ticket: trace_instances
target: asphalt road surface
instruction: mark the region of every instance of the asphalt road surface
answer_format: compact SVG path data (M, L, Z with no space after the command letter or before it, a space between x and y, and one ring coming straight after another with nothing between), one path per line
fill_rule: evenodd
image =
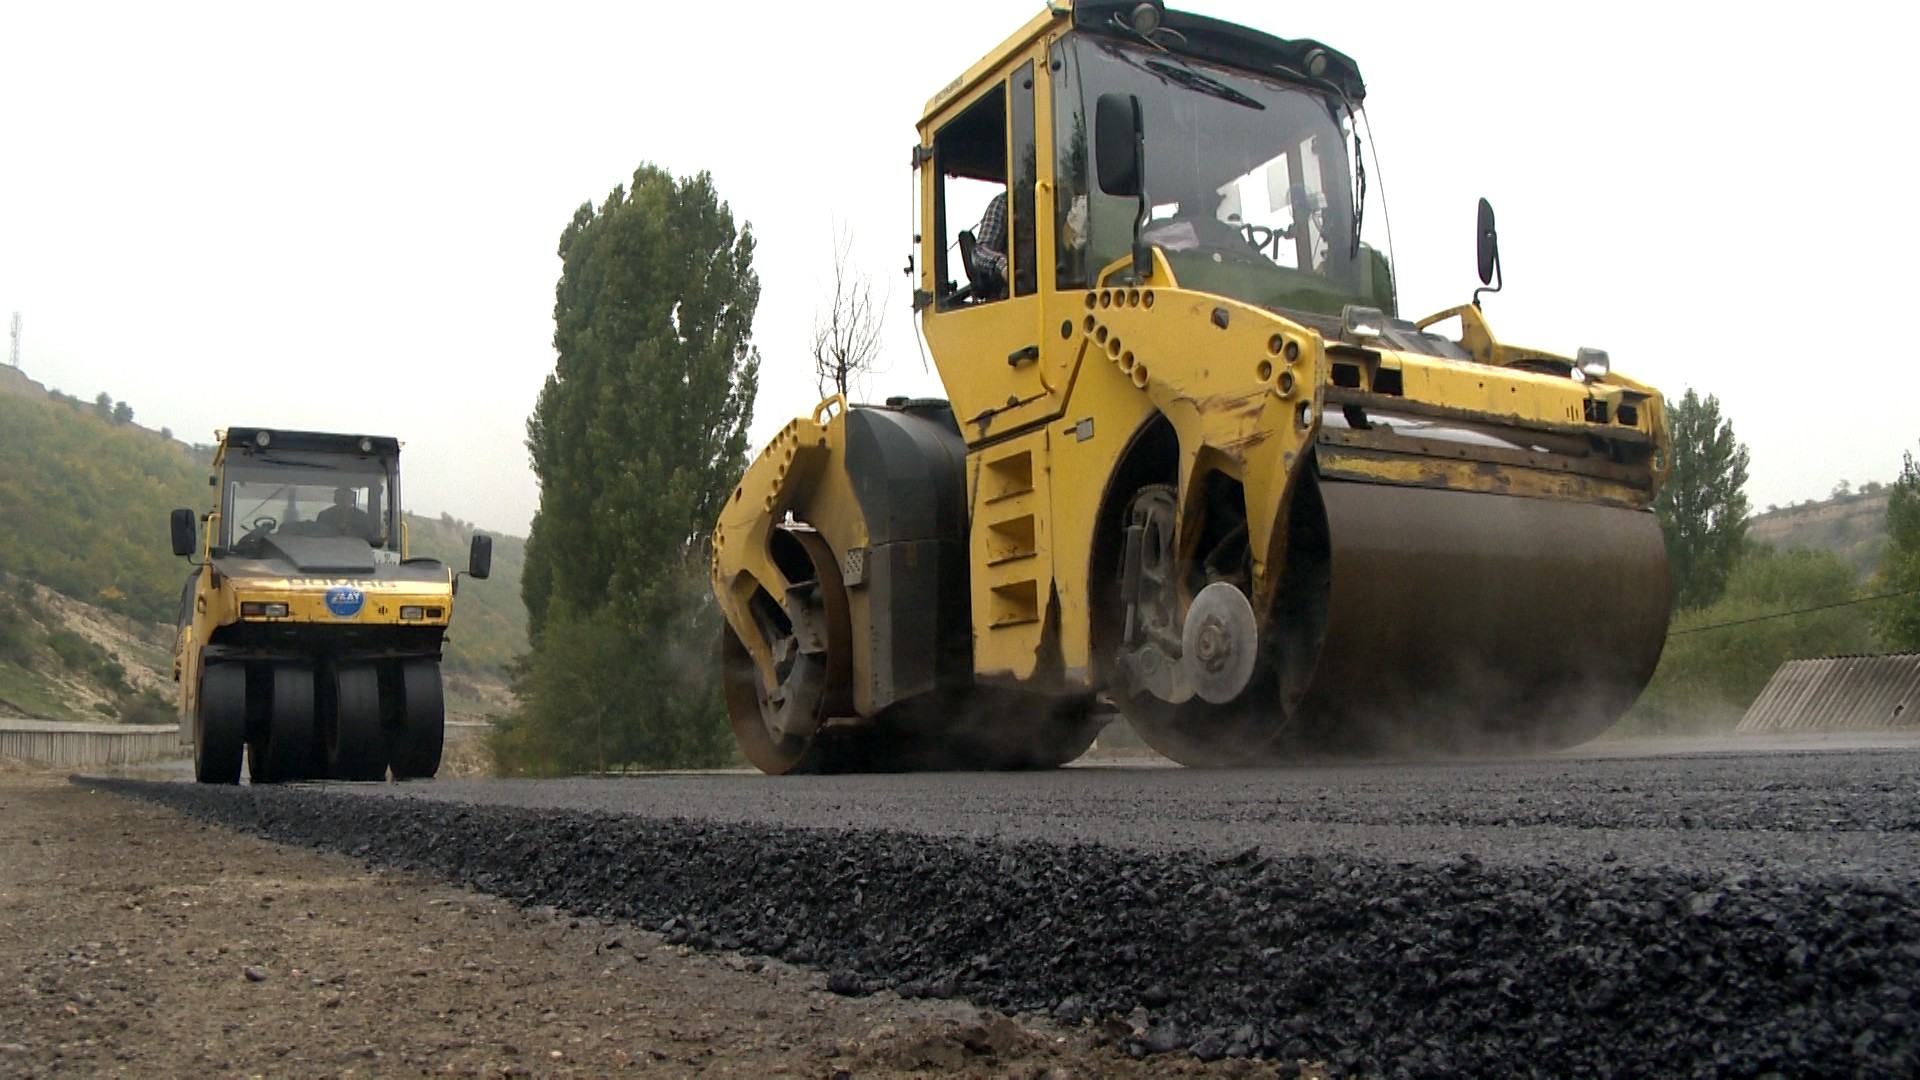
M669 775L568 781L213 789L177 784L118 785L126 791L277 838L434 873L511 899L635 922L697 948L760 954L823 970L836 993L952 998L1089 1025L1134 1017L1133 1053L1328 1061L1333 1071L1385 1075L1669 1074L1914 1075L1920 1053L1920 738L1895 737L1611 745L1541 760L1211 772L1147 766L1082 766L1050 773L769 779L749 774Z

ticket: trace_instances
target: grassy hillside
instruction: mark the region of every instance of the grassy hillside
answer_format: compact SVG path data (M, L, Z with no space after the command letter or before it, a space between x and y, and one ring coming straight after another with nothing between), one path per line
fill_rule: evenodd
M39 400L20 394L0 394L0 568L47 586L67 596L150 622L172 622L185 566L169 551L166 518L172 507L194 505L207 501L206 466L189 448L143 428L98 417L91 405L55 398Z
M170 678L171 629L103 611L0 571L0 716L17 715L44 719L170 724L175 716Z
M484 581L461 580L449 634L446 658L448 673L476 677L499 676L511 660L527 650L527 616L520 594L520 580L524 564L525 538L494 535L491 577ZM456 569L466 568L470 541L477 527L443 515L436 519L409 513L406 520L411 553L437 558Z
M3 607L0 629L0 707L12 699L14 711L67 719L77 710L94 718L122 713L135 699L117 684L142 680L113 675L112 663L76 645L64 628L70 620L122 617L157 634L163 648L137 651L138 666L155 663L170 696L170 645L181 583L189 567L169 550L167 518L173 508L204 509L212 497L207 481L212 452L113 417L111 408L50 392L11 368L0 368L0 579L14 598ZM482 712L506 680L505 666L526 648L526 617L518 592L525 540L496 535L492 578L482 582L462 581L446 652L454 707ZM463 570L473 527L452 519L407 515L412 550ZM95 609L90 613L45 615L50 603L33 600L32 583Z

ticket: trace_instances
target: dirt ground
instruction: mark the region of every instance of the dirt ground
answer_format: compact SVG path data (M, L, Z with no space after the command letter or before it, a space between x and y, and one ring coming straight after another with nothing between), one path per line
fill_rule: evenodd
M344 857L287 848L188 821L172 812L73 785L61 774L0 762L0 1076L91 1075L456 1076L684 1075L1121 1077L1155 1075L1275 1075L1273 1063L1198 1061L1184 1054L1132 1060L1110 1042L1131 1033L1125 1020L1066 1031L1040 1018L1008 1019L959 1003L845 998L826 993L822 975L746 956L694 953L636 929L531 910L407 874L369 869Z

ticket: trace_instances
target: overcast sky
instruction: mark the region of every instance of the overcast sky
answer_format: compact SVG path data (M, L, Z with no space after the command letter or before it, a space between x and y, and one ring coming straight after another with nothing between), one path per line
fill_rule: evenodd
M754 334L765 363L753 434L756 445L816 399L807 347L812 320L830 289L834 224L852 230L857 263L890 292L886 375L871 393L939 393L915 346L904 267L912 229L908 153L925 99L1042 8L1040 0L759 4L76 4L0 1L0 319L23 313L22 368L38 381L87 399L103 390L133 405L138 421L202 443L228 423L373 431L406 439L412 508L523 535L539 498L523 445L525 417L552 363L551 320L558 234L581 202L600 200L645 160L681 174L709 170L737 220L752 223L763 292ZM1750 453L1754 507L1825 496L1838 481L1890 480L1920 439L1909 334L1869 340L1912 296L1917 200L1896 188L1910 159L1909 15L1892 6L1832 2L1790 18L1779 5L1277 4L1267 0L1197 0L1185 6L1289 37L1314 37L1357 58L1380 162L1371 191L1389 210L1404 314L1415 316L1463 302L1473 286L1473 201L1485 194L1497 207L1507 288L1485 307L1502 338L1545 348L1606 347L1616 367L1676 396L1690 386L1718 396Z

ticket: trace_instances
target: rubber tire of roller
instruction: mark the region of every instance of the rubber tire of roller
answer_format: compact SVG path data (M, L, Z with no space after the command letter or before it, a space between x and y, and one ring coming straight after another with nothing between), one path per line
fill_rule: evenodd
M444 700L439 663L428 660L411 660L401 664L404 716L401 726L393 732L390 747L390 762L395 780L430 779L436 774L441 762L444 743Z
M381 724L378 672L371 664L341 666L336 673L336 717L327 751L328 772L332 778L349 781L376 782L386 779L388 750Z
M314 722L314 671L309 667L281 664L274 666L272 696L265 740L249 748L260 759L253 775L255 783L283 783L311 778L316 754Z
M245 749L246 676L244 666L236 663L210 664L203 669L194 719L195 748L194 753L195 777L198 783L234 785L239 782Z

